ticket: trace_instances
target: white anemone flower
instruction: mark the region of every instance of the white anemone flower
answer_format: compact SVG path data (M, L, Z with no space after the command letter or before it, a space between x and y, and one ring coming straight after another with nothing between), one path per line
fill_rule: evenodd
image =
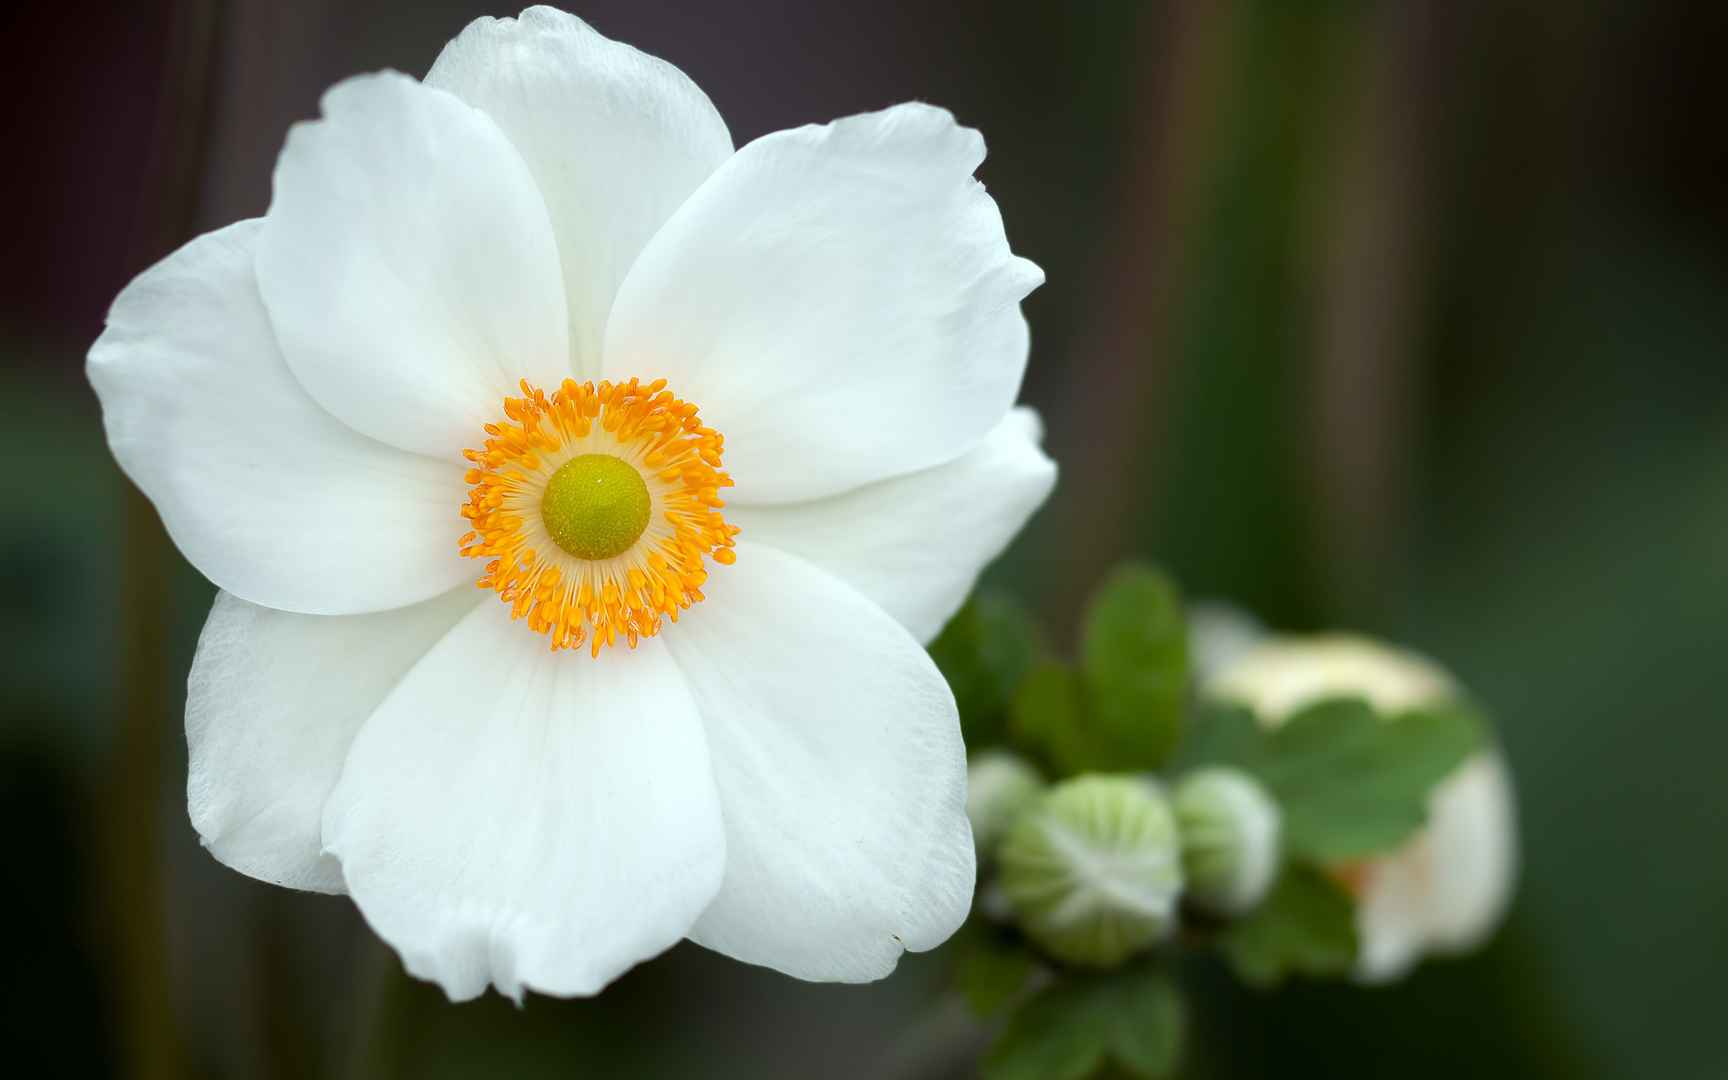
M973 176L984 142L942 110L917 104L772 134L736 150L716 108L680 71L546 7L514 19L476 21L446 47L423 82L392 72L352 78L326 93L321 120L295 125L278 160L268 213L197 238L137 278L117 299L88 363L114 453L191 562L220 587L188 681L189 815L211 853L241 873L296 888L347 894L413 973L466 1000L485 991L587 994L682 939L808 980L868 981L948 937L966 915L975 877L954 698L919 644L933 636L1054 484L1034 414L1014 407L1029 347L1019 303L1043 275L1009 250L998 208Z
M1491 747L1474 755L1442 782L1430 797L1428 823L1396 853L1335 870L1357 896L1357 927L1361 945L1356 976L1364 982L1379 983L1402 977L1427 954L1469 951L1496 929L1511 899L1516 876L1517 848L1514 795L1505 759ZM1381 712L1395 712L1447 700L1458 693L1452 678L1426 658L1358 637L1327 635L1305 638L1271 638L1239 658L1210 682L1209 694L1249 705L1265 724L1279 724L1306 705L1332 696L1359 695Z

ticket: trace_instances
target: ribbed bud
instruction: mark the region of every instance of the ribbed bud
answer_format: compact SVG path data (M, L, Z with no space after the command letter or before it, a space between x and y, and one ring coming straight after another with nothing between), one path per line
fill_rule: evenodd
M1018 816L998 852L1001 886L1023 931L1056 959L1082 966L1113 967L1163 937L1171 927L1183 881L1176 822L1167 800L1151 785L1136 777L1087 775L1058 784Z
M1188 897L1197 907L1221 916L1235 916L1248 912L1264 898L1276 875L1280 859L1281 813L1276 803L1259 782L1239 770L1221 767L1201 769L1184 777L1176 787L1172 803L1181 836L1182 858Z
M969 767L966 811L971 824L978 861L981 865L993 859L998 844L1008 831L1016 816L1044 790L1044 782L1035 769L1018 756L1007 751L989 750L975 755Z

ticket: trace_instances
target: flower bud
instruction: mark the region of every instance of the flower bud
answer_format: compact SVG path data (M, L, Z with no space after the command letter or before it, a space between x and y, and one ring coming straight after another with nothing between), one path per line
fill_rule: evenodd
M976 754L969 767L966 812L971 824L978 863L983 864L993 857L998 844L1020 812L1042 792L1044 784L1036 770L1017 755L1006 751L990 750Z
M1245 914L1263 899L1276 875L1280 860L1281 813L1276 803L1257 780L1234 768L1205 768L1189 774L1177 785L1172 803L1181 836L1182 860L1188 896L1197 907L1223 917Z
M1134 777L1086 775L1058 784L1020 814L999 848L1000 884L1024 932L1058 960L1082 966L1113 967L1165 935L1172 925L1176 902L1183 885L1175 815L1156 787Z
M1518 849L1515 802L1510 771L1498 750L1489 745L1463 764L1431 794L1427 825L1395 852L1351 864L1328 867L1355 895L1360 943L1357 977L1365 982L1386 982L1403 976L1428 953L1464 951L1491 935L1510 902L1517 875ZM1360 637L1330 635L1269 640L1208 681L1209 695L1250 706L1266 727L1276 727L1304 707L1327 696L1360 695L1383 714L1444 702L1460 693L1448 673L1425 657Z

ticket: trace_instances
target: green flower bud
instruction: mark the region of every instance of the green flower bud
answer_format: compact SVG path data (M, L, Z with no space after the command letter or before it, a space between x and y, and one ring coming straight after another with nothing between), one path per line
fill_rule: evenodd
M1020 812L1044 790L1044 783L1035 769L1015 754L1006 751L993 750L977 753L969 766L966 811L971 824L978 861L981 865L992 858L998 844Z
M1264 897L1276 875L1280 860L1281 813L1275 801L1258 782L1239 770L1219 767L1199 770L1183 778L1174 791L1173 808L1181 833L1182 858L1189 898L1198 907L1218 915L1235 916L1253 909Z
M1056 785L1017 818L998 851L1001 887L1026 935L1057 959L1081 966L1112 967L1163 937L1171 928L1182 879L1176 822L1168 803L1155 786L1135 777L1086 775Z

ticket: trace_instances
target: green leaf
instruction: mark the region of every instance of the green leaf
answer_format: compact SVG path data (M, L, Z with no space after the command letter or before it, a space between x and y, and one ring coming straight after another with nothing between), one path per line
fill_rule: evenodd
M1010 705L1020 684L1042 650L1041 633L1031 615L1011 596L1000 591L981 590L952 618L928 650L955 694L967 743L973 747L1004 742Z
M982 1017L991 1016L1011 1001L1025 986L1034 968L1034 957L1021 942L1008 938L993 928L974 922L967 924L958 937L954 979L956 987L976 1014Z
M1187 633L1178 592L1168 577L1151 568L1131 564L1114 571L1094 597L1087 614L1081 646L1081 670L1089 707L1092 735L1088 740L1088 759L1079 763L1082 768L1121 770L1150 769L1163 765L1179 740L1188 687Z
M1156 1078L1171 1075L1179 1056L1185 1013L1177 990L1161 971L1147 964L1133 969L1103 974L1067 974L1017 1009L984 1059L981 1072L985 1080L1081 1080L1112 1064L1135 1077Z
M1170 765L1172 773L1180 773L1204 766L1225 765L1255 772L1265 753L1266 734L1252 710L1234 702L1206 701L1197 708L1185 729L1184 738Z
M1383 719L1359 698L1321 702L1301 712L1270 734L1268 753L1260 774L1285 811L1285 844L1291 854L1327 863L1361 858L1396 848L1426 821L1429 796L1436 785L1465 761L1479 741L1479 725L1473 714L1461 708L1436 709Z
M1073 670L1057 661L1045 661L1033 667L1023 680L1013 703L1011 726L1016 746L1045 763L1054 775L1068 775L1084 770L1096 752L1088 743L1092 733L1088 730L1083 710L1079 677Z
M1183 768L1206 764L1231 764L1257 777L1278 801L1284 813L1284 846L1291 855L1327 864L1358 859L1394 849L1424 823L1431 790L1480 747L1485 727L1478 714L1465 704L1441 705L1383 718L1359 698L1338 698L1315 703L1273 731L1264 731L1248 710L1234 706L1207 706L1196 721L1194 734L1180 754Z
M1232 925L1221 937L1222 949L1240 978L1253 985L1267 988L1294 974L1322 977L1347 975L1355 965L1357 949L1353 902L1343 888L1320 870L1300 864L1291 864L1262 905L1244 919Z

